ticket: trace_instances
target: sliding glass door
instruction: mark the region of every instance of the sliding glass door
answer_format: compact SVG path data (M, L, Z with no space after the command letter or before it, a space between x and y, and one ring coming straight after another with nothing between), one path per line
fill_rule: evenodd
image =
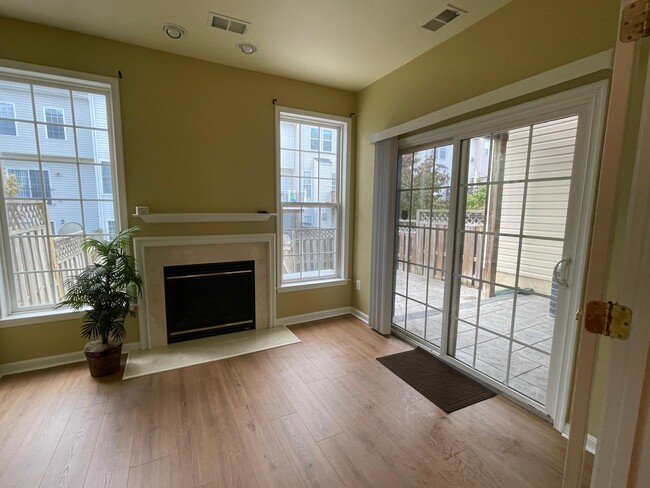
M451 315L448 354L486 375L543 405L545 404L558 301L567 290L564 280L568 265L563 256L578 116L571 116L463 140L461 144L462 171L456 235L457 257L453 270L454 294L468 296L467 288L475 290L472 299L456 301Z
M563 339L570 324L567 313L570 296L581 293L579 284L572 283L571 268L576 249L577 216L583 206L586 140L579 142L580 113L567 111L564 115L539 119L505 129L467 131L412 150L401 149L398 162L397 203L394 262L393 327L395 331L439 353L441 357L544 410L548 402L549 376L556 387L558 373L552 364L563 365ZM582 168L576 173L576 160Z
M445 292L445 270L447 258L446 250L447 246L453 160L453 145L441 144L424 149L402 154L399 159L397 199L397 229L395 241L393 323L412 336L439 347L442 334Z

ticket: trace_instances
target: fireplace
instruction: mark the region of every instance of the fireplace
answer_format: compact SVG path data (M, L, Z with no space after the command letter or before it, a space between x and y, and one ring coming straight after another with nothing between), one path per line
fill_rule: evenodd
M134 239L134 249L138 268L142 275L144 284L142 296L138 299L138 313L141 350L145 350L166 346L168 342L164 269L168 267L249 261L254 261L255 313L255 329L274 327L276 314L275 271L276 250L274 234L226 234L221 235L139 237Z
M169 344L187 340L252 329L256 328L255 281L255 261L245 261L167 266L163 267L165 298L165 306L167 329L167 340Z

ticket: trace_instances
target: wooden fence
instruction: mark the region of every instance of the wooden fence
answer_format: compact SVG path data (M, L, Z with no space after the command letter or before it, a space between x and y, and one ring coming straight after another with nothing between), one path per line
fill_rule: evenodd
M422 266L422 268L413 268L408 272L425 275L427 270L423 267L433 268L433 277L437 279L445 279L444 272L447 257L446 250L448 233L447 212L438 212L418 211L416 221L399 221L398 233L396 245L397 266L398 270L406 271L408 264ZM475 287L479 286L477 279L480 274L481 259L480 258L483 245L483 237L481 233L484 227L482 214L467 214L465 229L470 232L464 234L464 239L462 245L462 274L468 278L462 280L464 285Z
M336 237L336 229L304 229L299 230L285 231L283 235L283 273L295 273L315 271L329 269L335 269Z
M44 202L37 202L26 200L12 200L7 203L7 210L12 263L17 302L19 307L29 307L55 303L65 293L65 281L78 274L79 270L85 268L87 260L81 248L84 237L81 232L68 235L47 236L47 210Z

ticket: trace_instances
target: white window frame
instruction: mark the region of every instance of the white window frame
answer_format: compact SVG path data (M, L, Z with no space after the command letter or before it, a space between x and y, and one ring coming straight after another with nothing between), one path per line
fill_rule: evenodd
M281 119L285 117L292 118L307 124L311 122L336 126L340 129L340 135L338 143L340 166L335 173L338 180L337 196L340 202L340 219L337 226L337 263L338 275L334 277L326 277L315 280L305 279L283 283L282 268L283 263L282 254L282 245L277 245L277 291L281 293L301 290L349 284L349 247L350 225L350 175L351 165L350 160L351 148L350 133L351 118L291 108L276 105L275 110L276 144L276 180L277 236L282 240L283 203L281 197ZM310 134L310 149L311 147L311 132Z
M67 133L65 125L65 112L64 108L48 107L43 106L43 119L45 126L45 133L46 139L51 140L67 141ZM48 122L47 117L47 110L55 110L61 112L62 123L60 124L52 122ZM50 136L48 131L50 127L60 127L63 131L63 138L53 137Z
M0 136L17 137L18 135L18 129L17 125L16 120L9 120L6 118L2 118L3 122L12 122L14 126L14 134L0 134ZM15 104L11 102L0 102L0 105L4 105L11 106L13 114L12 119L16 119L16 111Z
M111 163L114 176L113 186L116 224L118 229L128 222L124 173L119 86L117 78L103 76L0 59L0 75L14 79L19 82L29 82L49 85L54 87L63 86L67 88L103 94L107 96L107 118L109 125L109 148L111 152ZM0 241L0 265L2 269L0 276L0 328L51 322L80 317L84 313L63 309L45 308L16 312L12 307L12 297L10 291L10 284L13 280L7 260L8 238L6 231L4 195L0 191L0 225L2 237ZM26 122L35 123L31 120Z

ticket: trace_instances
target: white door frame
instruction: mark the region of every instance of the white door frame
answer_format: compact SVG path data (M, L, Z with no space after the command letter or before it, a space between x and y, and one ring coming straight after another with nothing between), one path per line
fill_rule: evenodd
M645 376L650 336L650 277L648 273L650 269L650 182L650 56L645 83L642 114L637 145L637 149L629 201L623 252L624 261L619 270L618 293L610 299L630 307L634 311L629 339L625 341L611 340L606 394L600 428L598 448L592 478L592 486L613 488L627 485L635 438L641 398Z
M595 300L603 300L608 278L611 248L611 236L616 198L617 180L624 140L627 115L627 108L634 63L634 43L623 43L617 37L613 65L613 69L600 172L600 179L595 210L588 264L584 303ZM563 488L575 488L581 486L588 424L590 400L598 346L599 336L592 334L583 333L580 338L576 362L571 411L570 413L571 425L565 460ZM592 483L597 482L599 467L599 462L594 468ZM621 0L620 11L630 2L630 0ZM599 444L606 442L601 434ZM622 400L609 398L609 402Z

